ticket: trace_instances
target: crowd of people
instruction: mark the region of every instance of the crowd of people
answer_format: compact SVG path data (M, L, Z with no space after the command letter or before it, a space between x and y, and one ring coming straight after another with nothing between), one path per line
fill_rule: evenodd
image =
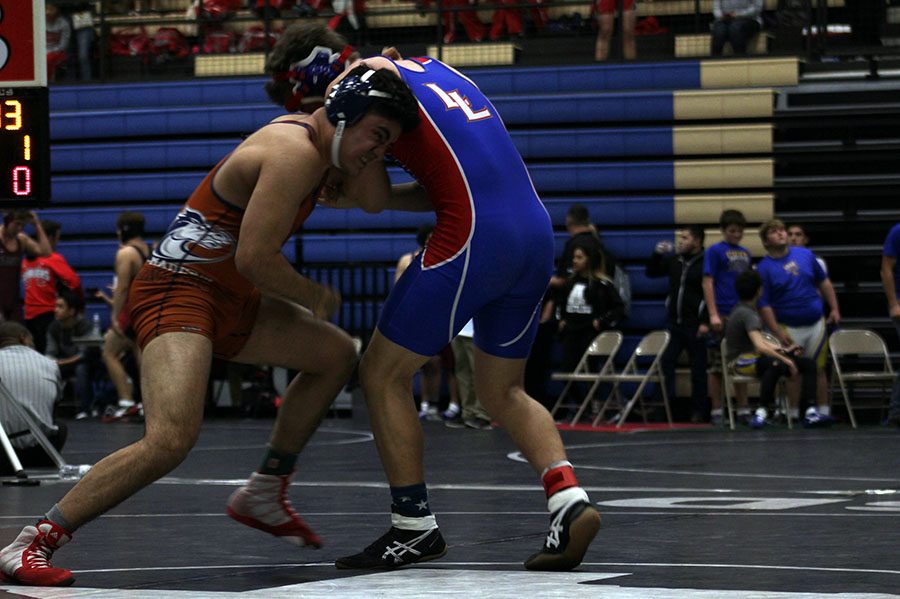
M139 353L144 437L102 459L41 518L0 551L0 571L5 579L41 586L71 585L73 573L50 562L78 529L173 470L185 459L199 436L212 357L250 364L281 366L298 372L286 389L259 467L226 502L230 518L299 546L321 546L321 539L293 508L286 493L303 449L357 366L379 457L389 484L389 529L365 548L335 561L340 569L385 570L444 557L447 547L430 504L423 460L424 435L410 385L415 373L449 345L460 365L462 414L496 423L511 437L544 489L550 523L541 547L523 561L526 569L566 571L578 567L600 527L600 515L577 478L550 413L525 389L527 362L542 322L557 321L567 364L598 332L618 326L629 313L630 289L620 263L604 245L584 206L572 206L565 222L571 237L555 269L553 224L496 109L472 81L436 59L405 59L394 49L363 60L346 53L347 41L326 27L307 25L289 29L268 58L269 94L279 105L302 104L306 112L287 112L251 134L209 171L152 249L143 241L143 220L130 213L119 216L112 326L104 341L104 353ZM697 337L727 337L730 361L744 366L750 354L767 394L771 377L803 372L802 397L810 424L824 423L823 406L817 408L812 373L822 348L825 318L839 324L840 312L828 277L808 249L788 246L786 226L776 219L764 223L759 233L767 254L753 272L750 253L740 245L746 223L741 212L727 209L719 220L724 240L703 251L703 229L688 228L676 243L657 243L652 272L670 278L669 325L689 350ZM319 203L334 209L433 211L437 222L403 266L361 360L350 336L329 321L341 306L341 293L301 275L280 250ZM92 327L79 316L84 301L77 280L59 268L53 320L46 329L48 359L33 352L34 363L51 370L86 361L76 342ZM26 252L54 265L53 242L37 215L11 212L1 229L3 277L15 270L15 288ZM20 318L15 301L4 301L5 321L0 327L0 359L33 351L34 335L12 321ZM416 180L391 186L384 159L388 151ZM896 241L888 240L884 276L896 279ZM759 340L764 323L781 345ZM37 284L51 279L34 271L28 281ZM34 225L34 238L22 232L27 222ZM284 351L299 345L316 351Z
M137 367L140 355L133 342L127 303L128 289L149 248L143 239L144 219L140 213L123 212L116 222L120 247L114 266L114 276L109 286L113 293L112 298L100 289L84 289L80 277L57 249L62 233L60 224L51 220L40 220L34 212L12 210L6 213L0 231L3 242L0 258L4 309L3 321L21 323L27 332L28 342L21 341L21 329L10 330L9 335L37 354L52 359L57 372L58 389L51 393L45 388L34 400L35 405L56 404L68 393L77 407L76 419L100 417L108 423L139 412L140 407L134 399L139 390ZM86 300L103 299L111 304L112 322L105 334L100 330L99 317L88 320L85 316ZM29 224L33 229L33 237L24 231ZM104 383L108 381L114 385L115 392ZM20 288L24 291L23 298L18 297Z
M269 50L284 30L280 26L251 23L239 31L223 25L245 8L260 19L278 20L286 16L299 17L331 16L327 27L352 35L356 43L361 43L368 9L364 0L186 0L183 13L198 23L196 41L170 21L152 29L150 34L132 26L111 30L99 48L99 16L94 3L80 0L49 0L46 4L46 53L48 80L91 81L97 72L99 52L107 52L116 56L140 57L146 62L163 62L174 58L183 59L195 53L243 53ZM540 0L527 7L518 0L493 0L482 2L455 0L442 3L443 43L497 41L516 41L532 33L537 36L552 28L568 31L591 25L597 32L594 53L595 61L610 59L612 42L617 20L621 39L621 59L636 60L636 36L667 33L654 16L638 21L635 0L595 0L591 7L591 20L583 20L578 12L576 24L563 19L552 23L547 9ZM763 22L763 0L714 0L710 53L715 56L721 55L727 43L735 55L747 54L749 41L760 32ZM104 6L110 15L122 13L152 17L161 14L156 2L136 0L132 2L110 2ZM431 0L417 0L416 7L422 12L435 9ZM492 9L489 23L479 19L478 10Z

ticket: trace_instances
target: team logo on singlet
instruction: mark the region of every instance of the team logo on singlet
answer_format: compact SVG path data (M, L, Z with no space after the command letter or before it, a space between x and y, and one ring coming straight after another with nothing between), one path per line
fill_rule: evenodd
M164 238L159 242L153 252L153 257L164 261L184 264L213 263L225 261L235 253L235 240L232 235L218 226L209 224L201 213L186 207L175 219L169 227Z

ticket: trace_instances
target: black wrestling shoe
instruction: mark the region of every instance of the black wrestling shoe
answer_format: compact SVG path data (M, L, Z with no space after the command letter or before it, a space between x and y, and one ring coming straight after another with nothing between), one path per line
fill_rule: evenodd
M530 556L524 563L525 568L529 570L556 571L569 571L580 565L588 547L600 528L600 515L591 503L579 499L566 505L551 515L550 529L541 551Z
M360 553L337 559L334 565L340 569L388 570L411 564L437 559L444 556L447 551L447 546L437 526L427 531L400 529L392 526L389 531Z

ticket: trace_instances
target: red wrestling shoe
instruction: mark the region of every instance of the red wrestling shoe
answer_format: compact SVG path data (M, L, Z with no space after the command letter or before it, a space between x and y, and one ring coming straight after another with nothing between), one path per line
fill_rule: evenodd
M296 546L311 546L319 549L322 545L321 538L313 532L293 509L287 496L287 489L292 475L279 476L262 474L255 471L244 486L233 493L227 503L226 512L231 518L241 523L268 533Z
M61 527L47 520L42 520L35 526L26 526L12 543L0 551L0 579L19 584L37 586L66 586L75 582L72 572L66 569L52 567L49 561L54 551L71 540L71 535Z

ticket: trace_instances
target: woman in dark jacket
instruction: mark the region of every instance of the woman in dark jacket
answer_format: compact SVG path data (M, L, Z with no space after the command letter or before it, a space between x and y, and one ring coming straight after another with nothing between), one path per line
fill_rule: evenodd
M595 246L577 245L573 250L572 265L573 271L557 298L557 307L560 323L559 327L563 350L562 370L568 372L573 371L594 338L601 332L615 327L625 314L625 306L612 281L605 273L603 255Z

